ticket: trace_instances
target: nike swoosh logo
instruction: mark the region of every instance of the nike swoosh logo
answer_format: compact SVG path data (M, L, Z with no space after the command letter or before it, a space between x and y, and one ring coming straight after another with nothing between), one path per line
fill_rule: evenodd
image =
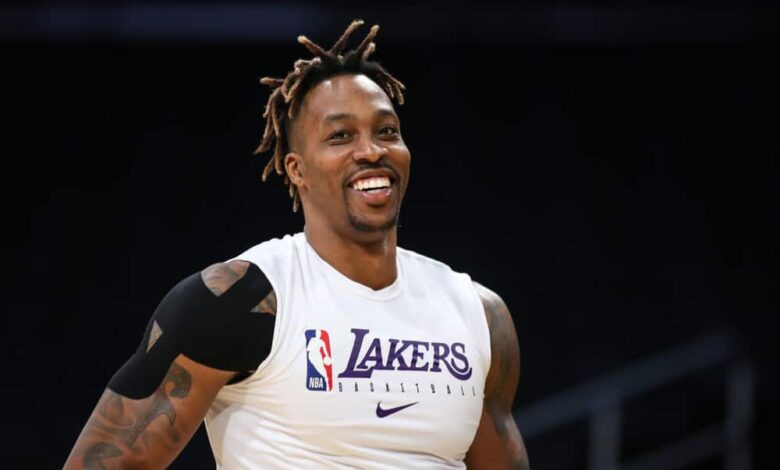
M383 418L395 413L419 403L420 402L415 402L408 404L392 408L383 409L381 406L381 401L377 403L376 412L377 417Z

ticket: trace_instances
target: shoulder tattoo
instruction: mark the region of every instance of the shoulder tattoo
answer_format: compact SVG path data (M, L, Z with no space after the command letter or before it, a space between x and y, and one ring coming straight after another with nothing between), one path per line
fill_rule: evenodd
M253 370L270 354L275 326L275 315L266 315L276 311L272 286L258 266L244 261L235 261L215 264L182 280L163 298L148 323L138 350L109 381L109 388L123 396L135 399L147 398L161 382L168 367L179 354L208 367L240 373ZM252 313L255 308L264 313Z
M493 397L511 406L519 379L520 371L520 353L516 330L510 313L504 301L494 292L474 281L475 286L483 305L489 329L491 346L491 365L486 385L486 395Z
M240 279L244 276L249 267L250 263L239 260L235 260L224 263L217 263L208 267L201 272L201 276L205 285L217 296L221 295Z

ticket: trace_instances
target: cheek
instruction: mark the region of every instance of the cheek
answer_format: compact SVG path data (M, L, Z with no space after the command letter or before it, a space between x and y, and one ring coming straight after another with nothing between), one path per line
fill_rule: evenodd
M400 140L391 145L387 146L391 153L391 156L398 160L399 162L403 161L408 165L410 158L410 152L402 138Z
M401 176L408 176L410 167L411 157L409 150L404 146L395 149L391 154L396 167L404 174Z
M315 188L322 192L334 192L341 191L343 171L343 162L345 159L341 155L329 152L325 152L317 156L309 166L310 170L307 176L310 187Z
M408 186L410 177L410 173L411 155L408 149L404 148L405 151L402 154L401 159L402 163L403 183L402 194L405 194Z

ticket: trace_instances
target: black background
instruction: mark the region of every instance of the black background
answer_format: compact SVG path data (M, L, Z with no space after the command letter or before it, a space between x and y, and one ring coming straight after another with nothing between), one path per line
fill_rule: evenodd
M399 109L403 134L412 154L412 177L399 228L399 245L444 261L500 293L512 310L523 350L523 372L516 402L522 416L523 407L633 361L719 328L733 328L757 372L754 437L755 468L773 468L773 424L778 417L776 367L780 149L777 34L763 26L761 35L751 35L751 24L742 25L741 35L685 39L577 41L533 38L504 41L489 35L451 33L441 16L430 30L404 37L402 23L365 14L366 20L382 23L376 58L407 85L407 103ZM1 45L3 114L4 304L2 396L6 468L55 468L61 466L109 377L134 350L156 302L181 278L271 237L299 231L302 226L278 178L262 184L258 178L266 158L251 155L262 134L261 113L268 91L256 82L260 75L284 75L295 58L308 56L294 40L119 40L109 35L62 40L50 37L4 35ZM701 375L652 401L639 399L627 409L625 456L664 442L670 434L722 419L722 379ZM560 441L528 440L533 468L581 468L585 459L584 422L574 423ZM210 468L213 461L202 430L173 468ZM322 32L298 30L328 45L352 16L345 16ZM508 38L515 24L508 17L501 23ZM720 468L716 459L695 468Z

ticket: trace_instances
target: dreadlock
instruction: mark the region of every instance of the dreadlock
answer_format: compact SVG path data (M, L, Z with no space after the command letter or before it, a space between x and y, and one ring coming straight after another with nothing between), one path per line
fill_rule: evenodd
M265 125L262 141L254 153L258 154L269 150L275 141L273 156L266 165L262 173L262 180L266 181L269 174L273 171L282 176L293 202L293 211L298 211L300 200L297 188L289 179L283 164L284 156L290 151L289 142L290 129L293 118L297 115L305 94L319 83L333 76L343 74L362 74L372 79L393 99L401 106L404 102L403 91L406 86L387 72L379 63L367 60L377 47L373 41L379 30L379 25L372 26L368 34L358 46L342 55L343 50L349 38L356 29L364 23L362 20L354 20L330 49L326 50L303 35L298 37L298 42L307 48L315 57L308 59L299 59L294 64L294 68L283 78L261 77L259 83L270 86L272 90L264 110Z

